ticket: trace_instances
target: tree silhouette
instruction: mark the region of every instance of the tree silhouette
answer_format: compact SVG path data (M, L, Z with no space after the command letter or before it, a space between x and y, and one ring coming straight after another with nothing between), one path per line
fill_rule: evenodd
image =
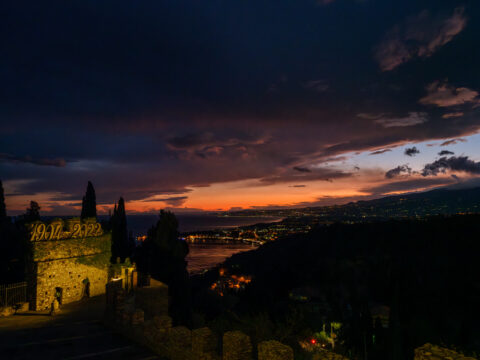
M0 182L0 221L6 218L7 214L6 213L6 207L5 202L3 185L1 179Z
M86 193L82 200L82 204L81 217L83 219L97 216L96 207L96 198L95 191L93 185L89 180L88 182L86 192Z
M147 238L137 252L136 260L140 271L149 273L155 278L169 285L169 294L172 299L170 306L170 312L176 324L190 325L192 315L191 292L188 273L186 268L187 264L185 260L189 250L186 242L179 239L178 222L176 217L172 212L161 210L159 218L156 225L150 229Z
M31 201L30 203L30 207L26 209L26 214L24 215L25 219L26 222L30 222L40 220L40 211L41 207L39 205L36 201Z
M112 238L112 263L116 263L116 259L119 258L123 264L126 258L130 257L133 251L133 247L134 245L133 240L128 234L125 204L123 197L120 197L118 204L115 205L112 217L111 216Z
M25 224L27 215L17 218L16 222L12 223L10 218L6 216L3 187L0 180L0 283L8 283L22 281L25 279L25 270L26 260L28 256L28 247L29 243L27 241ZM27 212L33 220L39 219L39 207L37 203L32 202Z

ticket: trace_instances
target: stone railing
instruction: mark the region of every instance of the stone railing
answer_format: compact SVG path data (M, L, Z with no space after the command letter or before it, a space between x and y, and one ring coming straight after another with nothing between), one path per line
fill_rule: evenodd
M434 345L428 343L416 349L415 350L415 360L435 360L439 359L458 360L477 360L472 357L467 357L462 354L456 352L451 350Z
M170 360L253 360L253 346L249 336L239 331L230 331L223 334L221 350L219 347L219 340L213 331L207 327L191 330L182 326L172 327L172 320L168 315L168 288L165 284L153 281L151 286L137 289L135 297L127 297L120 281L107 284L107 299L106 324L130 339L149 348L157 354ZM257 360L294 360L294 353L292 348L277 341L272 340L260 342L257 349ZM429 344L425 345L415 350L415 360L476 360L450 350ZM321 350L312 356L312 360L348 360L346 357L326 350ZM138 306L144 306L145 311Z
M219 340L212 330L206 327L192 330L182 326L173 327L171 319L168 315L168 287L162 283L154 282L148 287L136 289L135 297L128 297L120 281L108 283L106 288L107 296L106 323L127 337L138 343L145 345L159 355L174 360L252 360L253 347L249 336L239 331L226 332L223 336L222 347L219 351ZM258 344L258 360L293 360L294 356L292 348L277 341L263 341ZM140 309L139 306L143 306L146 310Z
M319 352L313 355L312 360L349 360L349 359L339 354L334 353L327 350L320 350Z

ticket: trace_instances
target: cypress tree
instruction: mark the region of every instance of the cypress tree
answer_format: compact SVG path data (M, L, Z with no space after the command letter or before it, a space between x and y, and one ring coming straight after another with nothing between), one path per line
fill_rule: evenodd
M110 218L110 224L112 236L112 240L111 251L112 255L111 259L111 263L115 264L116 263L116 259L120 256L120 250L119 245L117 239L118 238L117 231L117 203L115 203L113 211L113 213Z
M95 217L95 219L97 215L96 208L96 198L95 191L93 185L89 180L88 182L86 192L86 193L82 200L82 206L81 217L82 219L86 218Z
M111 219L112 231L112 263L116 263L116 259L120 258L123 263L126 258L130 256L132 250L129 245L129 240L124 199L121 196L117 205L119 206L115 205L113 215Z
M6 212L6 207L5 202L3 185L1 179L0 181L0 220L1 220L5 219L7 215Z
M24 216L26 221L29 222L40 220L40 212L39 212L41 208L37 202L33 201L30 202L30 206L31 207L27 208L26 213Z

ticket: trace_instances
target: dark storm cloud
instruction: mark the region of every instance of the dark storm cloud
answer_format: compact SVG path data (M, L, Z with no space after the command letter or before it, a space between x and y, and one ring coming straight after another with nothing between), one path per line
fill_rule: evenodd
M310 169L303 167L296 166L292 168L294 169L293 170L300 172L307 173L311 173L312 171Z
M439 152L438 155L441 156L450 155L454 155L454 152L447 150L443 150Z
M293 175L323 180L349 175L342 173L307 173L291 170L300 164L317 164L352 152L367 151L373 154L389 151L389 147L431 139L458 138L474 132L480 127L471 101L462 107L463 116L444 118L445 107L418 102L431 94L424 88L440 79L449 79L447 90L459 95L458 88L479 89L480 85L471 74L475 72L480 58L471 50L479 30L473 20L466 28L452 26L479 10L475 2L455 12L450 2L433 2L425 26L435 24L418 43L426 49L429 43L436 56L423 56L423 62L412 61L387 74L379 71L370 51L395 24L403 24L404 34L409 23L405 19L424 10L424 5L412 0L404 2L337 1L329 6L316 6L314 1L249 1L201 2L190 0L175 2L109 0L100 2L91 0L68 2L56 0L44 4L34 1L13 2L4 8L2 26L9 31L0 32L3 54L0 58L0 153L29 154L35 159L53 159L49 166L34 166L27 162L0 161L1 180L18 181L15 192L24 193L58 192L68 198L81 198L87 180L94 182L99 202L106 203L123 195L130 200L141 200L173 190L180 196L194 186L207 186L220 182L256 179L304 182ZM447 20L452 22L450 29L464 29L452 38L445 32ZM448 107L449 113L460 112L456 107ZM278 91L266 91L274 83Z
M412 172L412 169L407 165L401 165L389 170L385 173L385 177L388 179L390 179L394 178L403 174L408 174L409 176Z
M425 58L432 56L438 49L448 43L466 27L467 21L465 14L464 8L456 8L451 16L446 17L444 16L432 16L429 10L425 10L416 15L408 17L404 23L394 26L385 37L381 44L377 47L375 55L382 71L389 71L416 57Z
M422 176L435 176L441 173L446 173L447 170L454 171L459 171L468 173L473 174L480 174L480 162L476 162L468 158L468 156L461 156L457 157L453 156L449 158L443 157L437 160L432 163L425 165L422 171Z
M320 5L327 5L332 3L336 1L337 0L317 0L317 3Z
M286 172L281 174L270 176L265 177L259 180L261 183L271 185L279 183L289 183L315 181L325 181L332 182L336 179L348 178L352 176L352 173L332 169L324 168L320 168L309 172L304 172L298 173Z
M145 202L164 202L169 205L174 207L183 205L186 201L188 198L188 196L180 196L176 197L169 197L157 198L142 200Z
M417 179L411 179L391 182L389 183L367 188L366 188L361 191L369 192L377 196L383 195L394 192L400 192L421 190L432 187L437 186L443 186L448 185L454 183L451 179L439 178L421 178Z
M171 149L178 150L188 150L192 149L196 150L200 150L211 147L218 146L231 146L257 144L262 144L267 140L265 137L248 135L247 134L239 136L237 133L235 137L229 137L222 134L219 135L211 132L201 132L203 133L189 134L171 138L167 140L167 144Z
M328 82L327 84L325 80L311 80L304 83L304 87L318 92L324 92L328 90L329 88Z
M33 158L29 155L25 156L18 156L2 153L0 153L0 162L23 163L33 164L35 165L44 166L65 167L67 163L66 159L58 158L54 159L40 158Z
M404 150L404 154L407 156L412 157L420 153L420 151L415 147L411 147L413 148L407 148Z

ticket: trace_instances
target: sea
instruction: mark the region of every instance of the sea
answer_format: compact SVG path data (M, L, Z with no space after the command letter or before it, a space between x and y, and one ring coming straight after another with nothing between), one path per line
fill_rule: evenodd
M247 217L221 216L214 214L176 214L179 224L179 230L181 233L231 228L246 226L262 223L271 223L280 221L284 218L274 217ZM186 260L188 261L188 270L191 275L201 273L221 263L234 254L242 252L256 249L257 246L248 244L239 243L237 244L189 244L189 253ZM134 237L146 235L148 231L158 221L159 215L127 215L127 223L128 229ZM107 220L109 216L103 215L99 215L98 220ZM41 217L44 220L51 220L52 216Z
M188 263L187 268L191 275L201 273L223 262L229 257L237 253L243 252L256 249L258 246L240 243L238 244L189 244L189 253L186 259ZM221 216L209 214L176 214L179 224L179 230L181 233L198 231L204 231L229 228L252 225L260 223L266 223L279 222L283 218L273 217L241 217ZM148 229L154 225L158 219L158 215L127 215L127 221L128 229L136 236L146 235Z

